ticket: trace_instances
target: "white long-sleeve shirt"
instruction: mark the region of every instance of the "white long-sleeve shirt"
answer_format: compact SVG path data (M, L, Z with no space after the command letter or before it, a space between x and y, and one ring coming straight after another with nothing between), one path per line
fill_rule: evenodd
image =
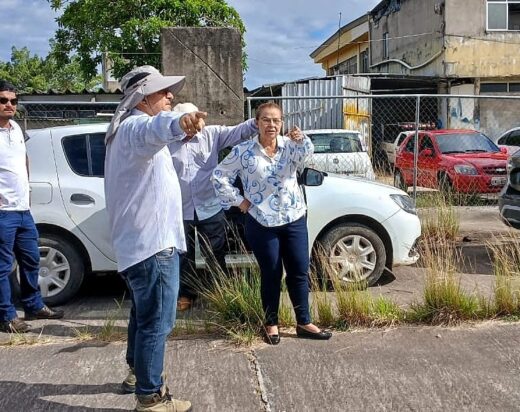
M108 143L105 162L105 194L107 210L111 227L112 241L116 256L118 271L122 271L138 263L167 248L174 247L179 251L186 251L186 245L183 227L181 194L178 180L167 145L173 141L181 139L185 136L178 122L183 113L162 112L155 116L150 116L134 108L131 115L121 123L114 138Z
M219 199L216 197L211 180L211 176L218 163L218 155L221 150L227 147L233 146L251 137L258 132L254 119L250 119L235 126L207 126L187 142L177 141L169 144L172 160L178 176L183 200L183 220L193 220L195 211L199 220L208 219L222 210Z
M228 209L232 206L239 206L245 198L252 203L248 213L261 224L269 227L280 226L297 220L307 212L303 194L297 182L297 171L303 164L307 156L313 153L314 148L312 142L306 135L302 141L293 141L285 136L277 136L277 143L278 150L272 158L268 156L257 137L245 142L234 147L227 157L221 162L215 170L212 177L215 191L221 202L223 208ZM241 179L244 190L244 198L240 195L239 190L232 185L238 175Z

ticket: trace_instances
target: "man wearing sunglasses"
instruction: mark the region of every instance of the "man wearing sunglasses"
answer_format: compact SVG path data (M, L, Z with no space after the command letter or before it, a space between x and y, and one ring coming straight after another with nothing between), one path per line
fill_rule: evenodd
M38 285L39 259L38 236L35 224L29 209L29 200L30 192L28 174L28 162L23 132L17 123L13 120L18 102L15 87L5 80L0 80L0 332L17 333L27 332L30 328L26 322L18 317L14 306L11 301L11 291L9 281L9 277L15 258L18 263L20 277L21 299L25 314L25 320L44 319L58 319L63 317L63 311L50 309L44 304Z

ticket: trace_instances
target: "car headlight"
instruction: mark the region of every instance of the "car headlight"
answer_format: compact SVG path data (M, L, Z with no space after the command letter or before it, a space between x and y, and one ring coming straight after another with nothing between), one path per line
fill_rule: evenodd
M391 194L390 196L395 203L402 209L407 212L413 214L417 214L416 208L414 202L411 197L407 195L395 194Z
M478 171L477 170L474 166L469 165L465 165L461 164L463 165L455 165L454 168L455 172L459 174L466 175L478 175Z

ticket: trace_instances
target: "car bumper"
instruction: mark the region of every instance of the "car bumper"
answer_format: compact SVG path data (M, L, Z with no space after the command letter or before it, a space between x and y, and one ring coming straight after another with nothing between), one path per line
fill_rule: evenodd
M477 175L473 176L467 175L461 175L455 174L452 178L453 186L454 190L461 193L498 193L503 188L507 181L507 177L504 175L499 175L495 176L491 175Z
M418 216L401 210L382 223L390 237L393 248L393 266L409 265L413 264L420 258L416 248L417 242L421 234L421 225Z
M500 216L503 221L516 229L520 229L520 192L513 189L509 186L505 186L502 190L499 196L498 201Z

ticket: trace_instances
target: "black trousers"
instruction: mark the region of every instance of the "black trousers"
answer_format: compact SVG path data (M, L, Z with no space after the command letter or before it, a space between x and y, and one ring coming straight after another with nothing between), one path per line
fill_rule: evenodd
M184 220L184 228L187 245L187 253L181 255L181 266L179 296L182 297L195 298L197 295L197 286L210 284L212 275L215 271L220 270L227 274L225 260L225 256L227 252L227 247L226 228L227 224L224 211L222 209L219 213L207 219L199 220L195 212L194 220ZM207 269L197 271L195 265L195 228L197 229L202 255L206 258Z

